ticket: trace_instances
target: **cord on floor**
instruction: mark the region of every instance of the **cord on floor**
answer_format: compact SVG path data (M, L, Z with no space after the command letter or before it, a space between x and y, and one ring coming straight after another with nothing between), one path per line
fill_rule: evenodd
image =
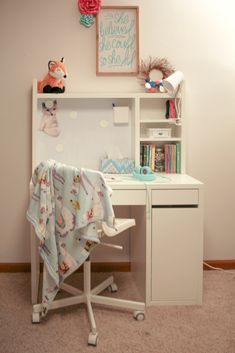
M212 266L205 262L203 262L204 265L209 268L214 270L221 271L232 274L235 274L235 271L227 270L217 267Z

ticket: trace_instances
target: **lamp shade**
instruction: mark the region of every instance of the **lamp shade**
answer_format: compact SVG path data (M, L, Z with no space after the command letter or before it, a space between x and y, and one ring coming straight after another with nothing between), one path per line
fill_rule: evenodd
M183 81L184 77L183 73L181 71L177 71L165 79L162 80L163 87L169 92L174 92L182 81Z

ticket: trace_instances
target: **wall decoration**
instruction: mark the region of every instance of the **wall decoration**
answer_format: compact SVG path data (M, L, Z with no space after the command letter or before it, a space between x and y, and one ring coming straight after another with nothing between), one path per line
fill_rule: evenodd
M59 143L61 144L57 144L55 148L58 153L60 153L64 151L64 147L63 144Z
M91 27L95 20L95 15L100 11L101 1L102 0L78 0L78 7L81 14L80 21L80 23L86 27Z
M57 110L57 102L56 100L52 101L48 100L48 101L42 103L42 118L39 127L39 131L42 131L48 135L52 137L56 137L60 135L60 130L58 125L57 114L56 116Z
M74 110L72 112L71 110L69 114L70 118L74 120L78 118L78 112Z
M139 8L136 6L103 6L97 16L96 27L96 75L138 75L139 51Z
M84 26L89 28L89 27L93 26L92 25L95 21L94 15L90 14L92 15L86 14L88 15L84 14L81 14L80 20L80 24L84 25Z
M146 60L141 60L139 71L139 79L141 84L150 92L165 92L165 88L163 87L162 80L166 78L176 71L166 58L152 58L151 56ZM154 77L156 73L156 72L160 73L161 78L157 79Z

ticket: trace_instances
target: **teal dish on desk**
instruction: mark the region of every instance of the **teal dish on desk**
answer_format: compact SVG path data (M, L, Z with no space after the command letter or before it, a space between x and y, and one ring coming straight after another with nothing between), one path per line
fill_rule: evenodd
M133 172L133 177L134 177L139 180L142 181L152 181L156 179L157 174L152 172L153 173L144 174Z

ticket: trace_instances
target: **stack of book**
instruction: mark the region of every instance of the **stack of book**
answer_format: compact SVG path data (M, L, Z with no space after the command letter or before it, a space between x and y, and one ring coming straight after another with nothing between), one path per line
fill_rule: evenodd
M164 144L163 147L164 160L163 163L163 170L161 170L167 173L181 173L181 144L179 143L172 143L168 144ZM141 166L149 166L152 170L152 171L156 172L160 171L157 168L156 161L157 157L156 150L160 147L154 144L143 144L141 145L140 154L140 162Z
M143 144L141 145L140 156L140 162L141 166L149 166L154 172L155 166L155 153L156 145L154 144Z
M173 144L165 144L164 148L165 154L165 172L168 173L180 173L181 171L181 147L180 143L177 143Z

